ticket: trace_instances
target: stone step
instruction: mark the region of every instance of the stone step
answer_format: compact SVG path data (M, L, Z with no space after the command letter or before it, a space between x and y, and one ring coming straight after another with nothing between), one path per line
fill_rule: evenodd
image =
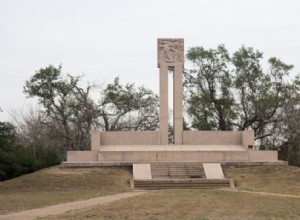
M152 163L151 166L151 174L153 179L158 178L180 178L184 179L189 178L205 178L205 174L202 163Z
M192 179L194 180L188 179L159 179L155 180L151 179L153 180L134 180L134 187L138 189L170 189L174 188L178 189L183 188L217 188L230 187L230 181L226 179L221 179L223 180L217 179L209 179L211 180L205 179Z

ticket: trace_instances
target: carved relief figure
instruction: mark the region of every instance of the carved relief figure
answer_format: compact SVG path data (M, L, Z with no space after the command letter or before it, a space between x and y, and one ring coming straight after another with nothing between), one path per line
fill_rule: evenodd
M184 57L183 58L184 50L183 39L159 39L158 49L159 51L159 63L179 63L177 62L183 63Z

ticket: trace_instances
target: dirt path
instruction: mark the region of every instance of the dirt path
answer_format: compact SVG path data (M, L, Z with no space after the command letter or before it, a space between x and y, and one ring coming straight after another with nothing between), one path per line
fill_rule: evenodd
M300 195L287 194L281 193L277 193L265 192L251 191L247 191L235 189L220 189L223 190L233 192L241 193L256 194L265 195L274 196L285 197L296 198L300 198Z
M3 220L29 220L34 219L38 217L41 217L56 214L54 215L59 214L72 210L84 208L99 204L102 204L118 200L120 199L132 197L140 195L146 193L145 191L137 191L133 192L130 192L119 194L108 196L94 198L86 200L79 201L60 204L47 207L29 210L16 213L4 215L0 215L0 219Z

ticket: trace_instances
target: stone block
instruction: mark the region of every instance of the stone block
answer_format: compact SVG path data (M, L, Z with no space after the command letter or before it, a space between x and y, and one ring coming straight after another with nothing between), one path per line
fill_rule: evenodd
M151 154L153 154L153 152L124 152L124 161L131 161L135 162L142 161L151 161L151 158L153 158Z
M173 66L179 64L177 63L181 63L181 65L183 65L184 59L184 39L182 38L159 38L157 41L157 66L160 67L163 65Z
M222 168L220 164L221 163L203 163L203 166L206 176L207 179L224 179L224 176Z
M258 162L256 161L271 162L278 161L278 152L276 151L264 151L254 150L252 151L248 151L249 159L249 161L253 161Z
M165 145L169 144L168 143L168 119L161 119L160 122L160 144Z
M151 170L150 164L133 164L133 176L134 180L143 179L143 180L146 179L152 179Z
M160 79L160 93L168 93L168 66L164 65L162 67L161 65L160 72L160 77L159 75Z
M235 131L183 131L183 144L188 145L242 145L242 132L238 131L234 132Z
M175 118L174 121L174 144L177 145L181 145L183 142L183 118Z
M174 93L174 102L173 100L174 110L173 108L174 119L179 118L183 119L183 104L182 93Z
M86 161L90 162L95 161L95 162L97 161L97 157L98 151L68 151L67 154L67 162L81 162Z
M179 161L189 161L190 159L190 152L182 152L178 151L180 152L167 152L165 153L166 157L166 161L170 162Z
M230 151L228 152L224 152L224 161L232 162L236 161L240 162L244 161L248 161L249 159L248 153L247 151L243 152L240 152Z
M253 148L255 144L254 137L254 131L252 130L244 130L246 131L242 131L242 144L245 148L246 149L252 149ZM252 145L252 148L251 147Z
M94 130L92 131L91 132L91 150L99 150L100 148L101 142L100 135L100 131Z
M183 94L183 66L180 65L176 65L174 69L174 93L178 93Z
M104 161L124 161L124 152L101 152L99 153L98 154L98 160L99 162Z
M156 152L156 160L154 161L161 162L166 161L166 153L162 151L163 152Z
M205 155L203 155L203 162L217 162L224 161L224 152L204 152Z
M168 93L160 93L160 99L159 97L160 103L160 119L168 119Z
M159 145L160 143L160 132L158 131L113 131L111 132L101 132L101 145Z

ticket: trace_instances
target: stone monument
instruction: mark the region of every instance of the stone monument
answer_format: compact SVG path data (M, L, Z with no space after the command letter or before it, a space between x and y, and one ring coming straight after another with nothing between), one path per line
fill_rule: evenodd
M269 163L278 163L278 158L277 151L258 151L253 149L254 141L254 133L252 130L242 131L183 131L183 85L184 49L184 39L180 38L159 38L157 41L157 65L159 69L160 123L160 127L159 131L117 131L113 132L91 131L91 151L71 151L67 152L67 161L62 164L66 167L120 165L145 164L175 162L219 163L223 164L230 163L258 164ZM174 144L169 146L168 141L168 73L171 69L173 73L173 105Z
M158 47L158 63L160 83L160 95L159 93L160 101L160 144L168 144L168 70L171 69L174 75L173 80L173 115L174 137L174 144L180 145L184 142L182 141L183 123L183 84L182 80L184 60L184 40L180 38L160 38L157 43Z

